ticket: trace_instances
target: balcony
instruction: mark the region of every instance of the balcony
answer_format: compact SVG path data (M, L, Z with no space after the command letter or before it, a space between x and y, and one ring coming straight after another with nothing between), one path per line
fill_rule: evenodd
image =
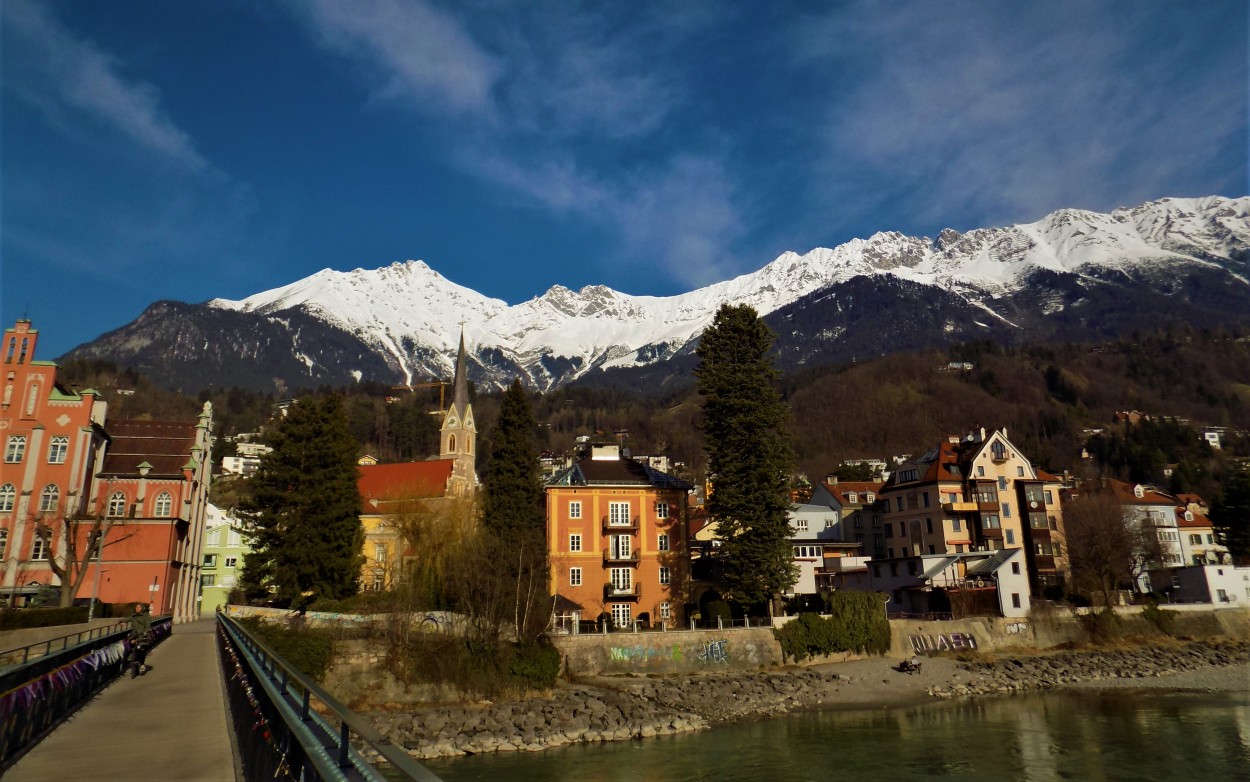
M945 512L956 513L973 512L977 512L979 509L978 503L969 501L957 501L955 502L945 502L941 504L941 509Z
M1000 509L1000 503L996 500L991 501L977 501L977 507L978 511L987 512L992 512L997 513Z
M604 533L624 533L637 532L639 528L640 517L636 516L631 519L623 521L619 520L611 521L609 516L602 516L602 522Z
M603 552L604 565L638 565L640 557L637 549L625 555L615 554L609 549Z
M637 600L639 596L637 583L633 583L628 586L622 587L607 583L604 587L604 598L605 602L611 601L632 600Z
M1055 557L1048 555L1034 555L1034 569L1040 573L1053 573L1057 571Z

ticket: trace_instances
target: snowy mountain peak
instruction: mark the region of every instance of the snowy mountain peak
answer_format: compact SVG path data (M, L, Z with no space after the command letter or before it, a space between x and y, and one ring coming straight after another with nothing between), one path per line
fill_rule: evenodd
M207 306L279 318L284 311L298 309L354 335L408 379L443 374L455 355L461 322L471 346L485 362L506 363L500 372L524 371L536 387L548 388L598 367L632 366L666 358L696 339L722 304L749 304L765 315L815 292L861 277L889 277L939 288L991 312L995 298L1019 289L1035 269L1080 277L1104 269L1148 268L1160 264L1186 264L1221 269L1244 283L1250 244L1250 197L1231 199L1214 196L1190 199L1164 199L1106 214L1077 209L1060 209L1033 223L961 232L947 228L934 239L884 231L831 248L816 248L804 254L785 252L759 270L697 290L669 297L632 296L601 285L587 285L576 291L557 283L534 299L511 306L448 280L422 260L398 261L378 269L323 270L305 279L237 301L214 299Z

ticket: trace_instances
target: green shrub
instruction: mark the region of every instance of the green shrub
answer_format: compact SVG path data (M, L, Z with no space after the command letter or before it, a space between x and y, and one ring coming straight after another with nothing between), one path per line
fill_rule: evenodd
M808 657L825 656L840 652L850 652L884 654L889 650L891 641L890 628L879 597L874 593L840 591L830 594L829 604L830 616L825 619L814 613L803 613L796 619L773 631L786 657L800 662Z
M1103 610L1079 615L1077 619L1091 642L1098 644L1105 644L1119 639L1123 634L1122 624L1118 615L1110 607Z
M240 624L266 644L290 666L318 682L322 680L332 660L333 652L333 641L329 631L323 629L301 628L267 622L257 616L238 619Z
M731 626L733 617L731 607L727 602L719 600L708 601L703 610L704 619L709 622L715 622L718 617L722 620L725 626Z
M560 671L561 659L559 651L548 642L541 641L536 643L516 646L515 655L509 670L511 677L517 685L527 690L549 689L554 686Z
M74 606L63 608L26 608L0 611L0 630L46 627L82 623L86 621L88 606Z
M1159 608L1157 603L1152 602L1143 607L1142 616L1164 635L1173 636L1178 612Z
M307 610L319 612L334 613L367 614L389 613L394 610L399 601L399 596L391 592L363 592L353 596L339 600L327 598L316 599Z

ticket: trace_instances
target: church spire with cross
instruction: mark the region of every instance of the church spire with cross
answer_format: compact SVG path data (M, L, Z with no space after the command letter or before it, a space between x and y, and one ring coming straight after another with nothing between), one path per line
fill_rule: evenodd
M469 496L476 490L477 482L475 465L476 443L476 428L469 393L464 331L461 323L461 334L454 372L452 401L445 415L440 434L440 458L455 460L449 481L448 494L454 496Z

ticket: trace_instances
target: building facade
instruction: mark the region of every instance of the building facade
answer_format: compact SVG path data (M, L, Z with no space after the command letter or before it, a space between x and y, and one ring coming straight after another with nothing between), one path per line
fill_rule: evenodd
M206 516L201 577L201 593L200 610L202 614L209 614L228 604L230 594L238 585L246 555L250 550L243 535L241 525L226 511L210 504L207 509Z
M688 597L688 570L686 506L691 484L628 458L618 445L593 445L572 465L546 484L548 553L551 565L551 589L575 628L580 620L606 619L616 628L630 628L637 622L672 625L684 621L684 607Z

